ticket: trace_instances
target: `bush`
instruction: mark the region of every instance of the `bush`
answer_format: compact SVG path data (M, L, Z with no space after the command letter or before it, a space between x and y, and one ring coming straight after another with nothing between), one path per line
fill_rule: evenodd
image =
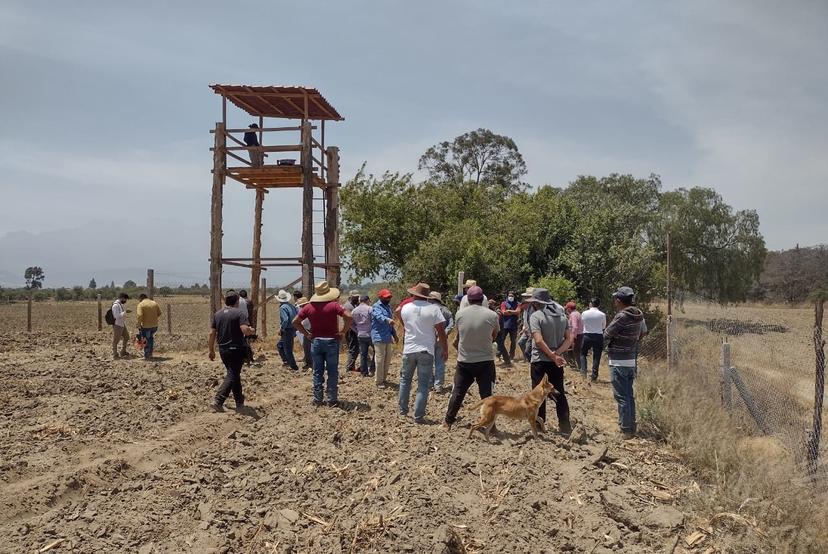
M570 280L560 275L552 274L541 278L534 282L531 286L538 288L544 288L548 290L552 298L558 303L563 304L569 300L576 299L577 295L575 284Z
M66 288L62 287L55 290L55 299L58 301L65 301L72 300L73 296L71 291Z

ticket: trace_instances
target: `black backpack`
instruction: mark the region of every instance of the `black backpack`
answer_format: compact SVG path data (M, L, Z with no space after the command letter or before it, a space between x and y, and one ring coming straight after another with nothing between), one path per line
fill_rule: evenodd
M104 318L107 324L111 326L115 324L115 318L111 306L107 311L104 316Z

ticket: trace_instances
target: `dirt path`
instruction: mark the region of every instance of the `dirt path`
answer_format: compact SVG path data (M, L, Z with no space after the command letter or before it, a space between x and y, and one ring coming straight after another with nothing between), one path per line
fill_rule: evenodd
M341 384L342 409L311 407L309 374L290 374L270 359L244 371L250 414L211 414L205 410L222 370L203 356L177 355L159 364L108 360L93 336L80 335L65 348L50 348L50 337L36 337L24 347L6 349L0 367L13 383L2 399L0 528L5 539L0 551L33 551L65 538L53 551L224 552L440 552L441 545L460 540L470 552L670 552L677 535L687 536L695 523L681 508L697 489L692 477L671 453L644 439L623 443L615 437L614 406L606 381L588 389L575 382L570 401L574 419L585 429L585 445L551 433L532 441L522 422L499 421L500 436L489 445L479 436L467 439L468 410L450 433L438 427L449 395L431 395L427 416L435 424L421 425L396 417L397 390L376 391L371 382L351 374ZM518 394L528 387L528 366L519 365L511 371L499 370L498 394ZM473 390L465 406L477 399Z

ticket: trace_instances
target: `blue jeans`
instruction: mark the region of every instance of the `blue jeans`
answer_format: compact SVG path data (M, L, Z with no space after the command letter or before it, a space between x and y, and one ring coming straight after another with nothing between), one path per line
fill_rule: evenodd
M445 377L445 362L442 358L442 348L438 340L435 346L434 369L433 385L435 389L441 389L444 383Z
M154 347L154 335L157 331L157 327L152 327L148 328L144 328L140 329L140 334L142 338L146 339L146 344L144 350L144 358L147 359L151 358L153 353Z
M416 369L418 382L414 405L414 414L415 420L420 420L425 417L428 395L434 367L434 356L425 351L412 354L404 354L402 358L402 367L400 377L399 402L400 415L408 415L411 388L413 375Z
M629 433L636 433L636 421L635 402L633 385L636 374L636 367L632 366L630 367L610 365L611 383L613 390L614 397L618 405L619 425L622 432Z
M360 371L363 376L369 376L370 362L369 352L372 346L372 342L370 336L366 337L359 337L358 339L360 360Z
M295 329L287 329L281 331L281 335L280 339L277 343L277 349L281 359L291 369L298 369L293 350L294 339L296 334Z
M326 389L328 401L333 402L338 401L338 366L340 343L338 340L325 340L316 338L312 340L311 349L311 354L313 362L313 391L314 401L322 402L323 398L323 386L325 383L325 373L327 370L327 385Z

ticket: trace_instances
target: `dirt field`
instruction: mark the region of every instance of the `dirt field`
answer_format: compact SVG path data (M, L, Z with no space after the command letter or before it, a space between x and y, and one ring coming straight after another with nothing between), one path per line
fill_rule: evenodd
M700 485L669 449L645 439L622 442L616 436L615 409L604 369L597 385L588 388L571 375L568 384L573 420L583 430L582 441L570 441L552 432L532 441L524 423L499 421L500 436L488 445L479 434L468 440L469 405L478 398L473 389L452 432L439 428L449 395L431 395L426 426L397 416L397 389L377 391L370 381L349 373L340 384L341 409L311 407L309 373L293 374L280 367L272 338L260 346L259 361L242 373L250 414L211 414L207 408L223 371L219 363L207 360L205 332L208 311L203 300L175 301L176 335L160 332L157 337L159 363L111 359L108 328L96 333L94 303L36 304L35 332L25 333L25 306L0 306L0 369L6 377L0 416L0 530L4 536L0 552L33 552L49 546L56 552L462 552L671 552L682 552L691 533L710 522L690 510ZM742 529L716 528L694 551L760 552L756 537ZM498 369L497 394L519 394L528 389L528 365L519 363L512 370ZM393 363L391 380L396 383L399 359Z

